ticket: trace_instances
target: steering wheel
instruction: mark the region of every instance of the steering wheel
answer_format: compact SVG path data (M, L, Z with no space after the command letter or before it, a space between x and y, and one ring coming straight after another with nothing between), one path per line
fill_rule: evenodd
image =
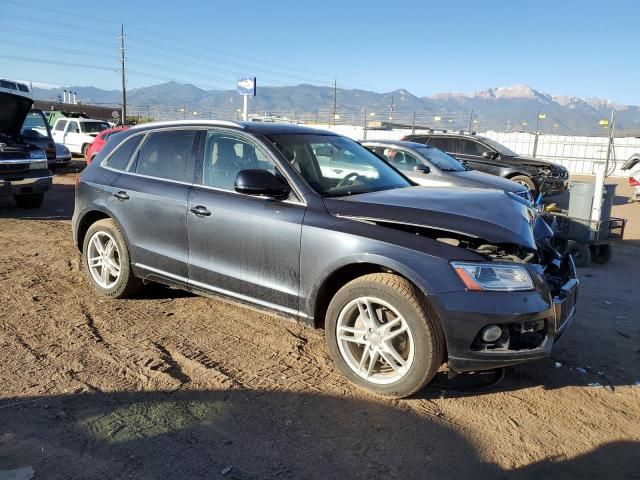
M352 183L358 178L363 176L355 172L352 172L343 177L336 186L336 188L338 188L344 186L348 183Z

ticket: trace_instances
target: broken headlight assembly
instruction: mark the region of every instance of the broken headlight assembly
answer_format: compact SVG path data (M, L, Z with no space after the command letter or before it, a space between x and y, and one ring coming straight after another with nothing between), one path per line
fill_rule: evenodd
M528 271L524 266L515 264L500 264L489 262L485 263L467 262L451 262L452 267L467 289L473 291L525 291L534 289L533 281Z

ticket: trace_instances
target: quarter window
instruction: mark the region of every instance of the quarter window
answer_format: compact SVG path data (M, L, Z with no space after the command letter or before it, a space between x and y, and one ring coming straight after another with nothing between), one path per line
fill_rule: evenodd
M135 171L137 173L154 177L183 182L187 181L187 172L192 149L196 135L196 131L190 130L174 130L151 133L138 152Z
M107 161L107 166L114 169L121 170L126 170L131 158L142 139L144 135L136 135L125 140L112 154Z
M66 127L67 121L65 120L63 120L56 123L54 130L59 131L64 131L65 127Z
M202 180L203 185L233 191L237 174L242 170L249 169L264 169L276 175L276 169L274 165L260 147L237 137L219 132L209 131L206 138L203 161Z

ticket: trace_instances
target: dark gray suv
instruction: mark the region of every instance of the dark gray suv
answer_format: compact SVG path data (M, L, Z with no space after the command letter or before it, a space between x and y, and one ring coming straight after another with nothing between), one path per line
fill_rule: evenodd
M73 221L74 240L82 252L86 274L97 291L113 298L134 294L144 280L164 283L208 295L219 295L278 313L324 329L330 351L340 371L354 383L384 396L407 397L427 383L445 361L452 373L500 367L548 356L557 338L573 318L578 283L571 257L561 257L551 246L551 230L524 199L498 190L418 187L395 168L351 139L310 128L278 124L182 121L142 125L116 135L79 177Z

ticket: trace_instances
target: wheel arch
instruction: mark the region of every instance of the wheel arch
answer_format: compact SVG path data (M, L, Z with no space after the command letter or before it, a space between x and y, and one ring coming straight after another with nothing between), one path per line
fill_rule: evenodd
M118 220L113 216L111 212L101 209L96 208L84 212L77 222L76 233L75 235L77 248L82 252L85 238L87 232L90 227L99 220L110 219L114 221L118 226L128 245L130 245L127 234Z
M317 328L324 328L325 316L329 304L336 292L346 284L356 278L372 273L385 272L395 274L406 279L419 289L426 297L430 291L429 287L419 275L409 268L393 260L384 258L372 258L365 261L350 261L334 267L316 284L310 296L310 300L307 311L313 314L313 325Z

